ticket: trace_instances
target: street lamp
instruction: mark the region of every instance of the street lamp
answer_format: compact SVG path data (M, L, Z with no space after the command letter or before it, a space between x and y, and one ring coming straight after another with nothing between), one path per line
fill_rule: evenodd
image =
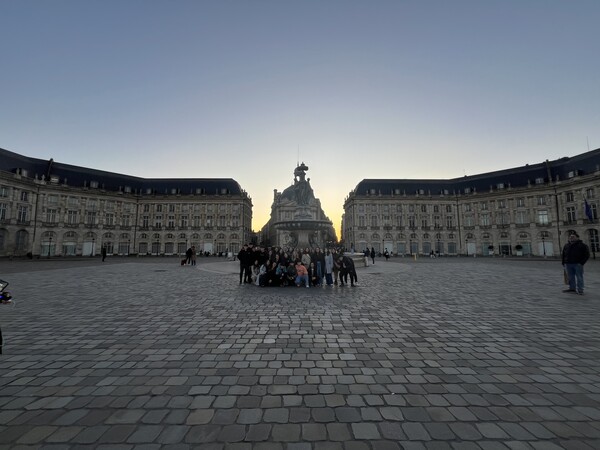
M542 235L543 251L543 255L545 259L546 257L545 240L545 236L543 235Z
M468 239L469 238L465 239L466 249L466 256L469 256L468 240Z
M49 259L51 256L52 242L52 238L50 235L49 240L48 257Z
M441 255L440 244L440 240L438 237L437 244L437 256L440 256Z
M127 256L129 256L130 252L130 239L128 239L128 245Z
M91 251L90 257L93 257L94 256L94 252L95 238L92 238L92 242Z

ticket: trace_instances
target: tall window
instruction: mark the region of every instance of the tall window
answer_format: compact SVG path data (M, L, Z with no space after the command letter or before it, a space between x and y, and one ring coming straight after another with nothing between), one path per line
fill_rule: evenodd
M525 206L525 202L524 198L518 198L517 201L517 207L523 207Z
M86 225L91 226L96 224L96 211L87 211L86 214Z
M148 215L144 215L143 217L142 215L142 226L143 228L147 228L149 227L150 217Z
M57 221L57 210L55 209L47 209L46 214L46 222L51 223L56 223Z
M594 229L590 229L589 231L590 235L590 246L592 251L595 252L600 252L600 243L599 241L598 230Z
M519 224L526 224L528 223L527 216L527 212L525 211L517 211L515 217L516 223Z
M567 192L566 195L566 201L569 202L573 202L574 200L574 193L572 192Z
M168 228L174 228L175 226L175 216L173 215L169 215L168 218L168 225L167 223Z
M155 215L154 226L157 228L161 228L162 226L162 222L163 218L162 215ZM159 206L161 206L160 204Z
M489 226L490 224L490 218L489 214L481 214L480 219L482 227L483 226Z
M23 223L27 221L28 207L23 205L20 205L18 208L18 215L17 219L19 223Z
M107 213L105 216L105 225L110 226L114 226L114 214L112 213Z
M21 201L27 202L28 200L28 192L24 191L22 191L20 197Z
M70 225L76 225L78 222L78 212L75 210L68 210L67 215L67 223Z
M573 223L576 222L576 213L575 208L574 206L570 206L566 208L567 216L567 220L569 223Z
M0 203L0 220L4 221L7 217L7 204L5 203Z
M122 216L122 226L127 227L131 226L130 225L131 220L131 216L127 214L126 214Z
M448 228L452 228L454 227L454 223L453 216L446 216L446 227Z
M374 227L378 226L378 216L376 215L372 215L371 218L371 226Z
M542 210L538 211L538 224L542 225L546 225L549 223L548 212L547 210Z
M184 228L188 227L188 216L186 215L182 215L180 218L181 223L181 227Z
M540 205L546 205L546 197L544 196L539 196L537 199L537 204Z

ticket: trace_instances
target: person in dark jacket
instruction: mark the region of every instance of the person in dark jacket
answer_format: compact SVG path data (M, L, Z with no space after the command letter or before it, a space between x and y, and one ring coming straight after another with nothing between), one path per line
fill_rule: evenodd
M248 245L244 244L242 248L238 253L237 257L239 261L240 265L239 280L239 284L241 284L247 280L246 274L248 269L247 264L250 257L248 253Z
M350 257L344 255L339 258L338 262L340 267L340 274L339 274L341 286L348 283L348 275L350 278L351 286L354 286L357 281L357 275L354 262Z
M567 272L570 287L562 292L571 292L583 295L584 291L584 283L583 276L584 272L583 267L589 258L590 254L588 246L579 239L579 235L575 233L569 236L569 241L564 247L562 253L562 262L563 266Z

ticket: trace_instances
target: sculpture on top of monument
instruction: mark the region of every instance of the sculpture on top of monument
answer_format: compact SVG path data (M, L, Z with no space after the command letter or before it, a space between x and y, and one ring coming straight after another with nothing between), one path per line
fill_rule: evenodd
M309 169L303 162L294 169L294 184L283 191L281 195L282 200L294 201L299 205L305 206L310 204L315 200L314 193L310 184L310 178L306 179L305 172Z

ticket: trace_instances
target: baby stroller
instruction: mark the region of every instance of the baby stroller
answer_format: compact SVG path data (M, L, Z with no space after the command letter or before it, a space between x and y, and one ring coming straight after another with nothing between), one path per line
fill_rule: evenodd
M5 291L6 285L7 287L9 283L5 281L1 280L0 281L0 303L4 304L8 304L12 303L12 298L11 294L7 291Z
M12 298L11 294L7 291L5 291L5 289L8 284L8 282L1 280L0 281L0 304L12 304ZM0 327L0 354L2 354L3 342L2 333Z

